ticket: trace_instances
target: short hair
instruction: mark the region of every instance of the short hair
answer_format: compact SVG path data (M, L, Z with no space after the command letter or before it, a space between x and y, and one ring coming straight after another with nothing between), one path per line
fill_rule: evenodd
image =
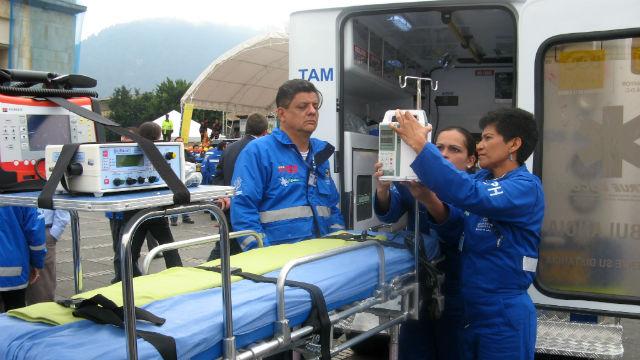
M226 148L227 144L227 143L223 141L219 143L218 144L216 147L218 150L224 150Z
M517 161L521 166L532 153L536 146L539 137L537 126L533 116L530 112L517 108L503 108L489 112L480 119L479 125L482 130L489 125L494 125L498 133L503 137L505 142L509 141L517 137L521 139L522 143L521 147L517 150Z
M306 80L300 79L293 79L284 82L279 88L276 97L276 107L288 108L294 97L299 93L308 92L312 92L318 96L319 108L322 104L322 95L320 91L314 86L314 84Z
M261 114L257 113L251 113L247 119L245 133L249 135L258 136L262 135L266 131L268 127L268 122L265 116Z
M138 134L143 137L152 141L156 141L156 140L160 139L162 133L161 128L157 123L147 121L141 124L138 128Z

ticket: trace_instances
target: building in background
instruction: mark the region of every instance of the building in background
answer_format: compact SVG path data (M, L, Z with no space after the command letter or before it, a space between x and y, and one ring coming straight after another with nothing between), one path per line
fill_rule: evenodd
M72 0L0 0L0 68L8 68L47 71L63 74L77 72L78 66L80 37L83 15L87 7L78 4Z

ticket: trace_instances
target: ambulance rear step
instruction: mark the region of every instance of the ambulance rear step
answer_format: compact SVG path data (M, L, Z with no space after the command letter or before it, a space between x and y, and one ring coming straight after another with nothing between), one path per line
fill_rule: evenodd
M571 321L569 313L565 312L548 311L538 310L538 319L536 349L536 353L541 354L557 355L593 359L622 359L624 351L622 342L623 336L623 328L618 318L605 317L599 316L597 323L587 323Z

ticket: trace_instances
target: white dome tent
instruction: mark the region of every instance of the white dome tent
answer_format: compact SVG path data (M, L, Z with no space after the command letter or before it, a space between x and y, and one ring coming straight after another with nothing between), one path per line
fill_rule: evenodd
M258 112L266 115L275 109L275 97L279 86L288 79L288 35L280 32L255 37L244 42L223 54L210 64L193 83L181 100L181 104L190 103L197 109L214 110L237 114L248 114L254 112Z

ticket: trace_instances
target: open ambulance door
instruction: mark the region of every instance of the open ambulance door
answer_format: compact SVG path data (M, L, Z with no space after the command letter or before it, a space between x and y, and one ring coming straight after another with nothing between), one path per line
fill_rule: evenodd
M543 181L546 201L545 215L536 282L529 291L538 306L636 318L640 312L640 185L640 26L637 16L640 12L640 3L631 1L539 0L526 2L519 13L518 88L518 106L535 113L541 132L541 141L534 155L533 168Z

